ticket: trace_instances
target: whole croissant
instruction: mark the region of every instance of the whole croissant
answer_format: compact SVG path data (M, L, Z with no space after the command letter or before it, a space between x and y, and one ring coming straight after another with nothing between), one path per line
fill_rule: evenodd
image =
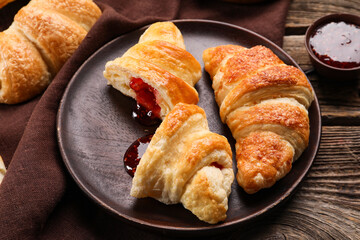
M43 91L48 85L53 77L78 47L89 30L101 14L101 10L90 0L31 0L25 7L21 8L15 16L14 21L9 28L0 33L0 103L14 104L25 101L35 96Z
M309 120L307 110L314 98L313 90L303 72L295 67L286 65L268 48L261 46L256 46L249 49L234 45L225 45L207 49L202 53L206 71L210 74L213 81L212 86L214 90L216 100L220 108L220 114L222 121L228 125L236 141L237 177L238 184L248 193L254 193L263 188L268 188L290 171L292 164L302 153L309 143Z
M198 103L198 94L194 87L193 87L201 77L201 67L199 63L190 53L186 51L182 35L178 28L172 22L158 22L151 25L143 34L140 38L139 43L132 47L120 57L112 61L107 62L105 67L104 76L112 86L126 95L136 99L137 102L148 110L153 112L159 118L163 119L170 110L179 102L194 104Z
M204 110L195 105L190 104L178 103L173 109L165 118L155 133L137 168L132 182L131 195L138 198L151 197L156 199L166 204L173 204L181 202L183 205L200 219L212 224L225 220L228 207L228 197L230 193L234 175L232 167L232 154L230 146L226 138L215 133L210 132Z

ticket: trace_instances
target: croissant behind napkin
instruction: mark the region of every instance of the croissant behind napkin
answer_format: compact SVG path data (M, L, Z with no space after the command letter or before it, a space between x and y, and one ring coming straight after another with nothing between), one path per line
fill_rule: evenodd
M3 161L2 157L0 155L0 185L6 173L6 168Z
M0 0L0 10L2 8L8 4L14 1L15 0Z
M190 53L186 51L182 35L178 28L172 22L158 22L151 25L143 34L140 38L139 43L135 45L122 55L123 56L107 63L105 67L104 76L112 86L120 91L124 94L133 98L141 105L151 111L149 105L158 105L160 110L157 117L163 119L170 110L179 102L194 104L198 103L198 94L194 87L196 83L201 77L201 67L199 63ZM146 95L151 95L153 99L143 101L144 90ZM132 86L137 85L144 86L139 90ZM132 83L136 80L137 84Z
M215 97L220 109L221 120L228 125L236 141L236 156L238 169L237 178L238 183L247 193L254 193L260 190L271 186L290 171L292 164L301 154L308 145L310 130L307 110L314 98L312 89L305 75L299 69L285 64L268 48L261 46L256 46L249 49L240 46L227 45L206 49L203 54L205 68L212 78Z
M31 0L28 5L20 9L14 18L14 21L8 29L0 33L0 103L14 104L25 101L35 96L43 91L48 85L53 77L78 47L90 28L100 16L101 12L97 5L90 0L82 0L78 1L72 0Z
M225 219L228 206L228 197L230 193L234 176L232 168L232 154L230 146L225 137L209 131L208 125L204 111L199 107L194 105L179 103L174 108L165 118L153 137L146 151L142 157L136 171L132 182L131 195L138 198L151 197L156 199L166 204L173 204L181 202L185 207L191 211L200 219L209 223L216 223Z

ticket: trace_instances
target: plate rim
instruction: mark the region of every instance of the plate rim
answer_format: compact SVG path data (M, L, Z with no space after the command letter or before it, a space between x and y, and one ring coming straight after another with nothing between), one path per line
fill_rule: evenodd
M120 35L111 40L103 45L87 58L76 71L69 81L61 98L56 118L56 131L58 147L65 166L79 188L93 201L102 207L110 213L118 217L122 220L133 225L142 227L146 229L178 234L189 234L189 233L198 235L211 234L220 230L227 230L256 219L283 203L294 193L309 171L312 166L319 149L322 132L322 126L321 111L317 96L309 79L307 78L314 92L314 100L311 107L315 107L316 116L312 116L315 120L318 119L318 131L312 134L317 136L314 148L315 148L311 155L311 160L304 170L301 173L292 186L278 199L271 204L258 211L243 218L230 222L223 222L218 224L200 227L182 227L166 226L143 221L143 220L120 213L115 209L106 204L85 186L70 166L71 164L63 145L62 132L61 127L62 119L66 97L75 81L76 78L87 64L92 59L104 49L108 46L131 33L147 29L152 23L151 23ZM295 60L284 50L279 46L267 38L249 29L229 23L219 21L203 19L179 19L175 20L167 20L174 23L199 23L219 25L228 27L247 32L255 36L265 42L273 48L285 55L298 68L303 72L303 71Z

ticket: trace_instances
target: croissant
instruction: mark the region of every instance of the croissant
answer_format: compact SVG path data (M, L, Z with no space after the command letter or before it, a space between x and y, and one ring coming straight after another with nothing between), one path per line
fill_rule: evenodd
M0 33L0 103L15 104L28 100L40 93L48 86L52 78L60 69L67 60L74 52L80 44L89 30L101 14L101 10L90 0L31 0L27 5L20 9L14 18L13 22L9 28Z
M248 49L240 46L225 45L207 49L203 53L203 60L205 64L205 70L210 74L217 104L219 104L221 120L228 125L236 142L236 156L238 172L236 176L238 183L247 193L252 194L263 188L271 187L275 182L283 177L290 171L292 164L302 153L308 144L310 131L308 114L307 110L314 98L314 94L312 88L303 72L295 67L284 64L271 50L263 46L256 46Z
M138 165L132 182L131 195L137 198L151 197L160 201L166 204L182 203L184 207L190 211L203 221L214 224L225 219L228 206L228 197L231 191L231 185L234 179L234 175L232 167L232 154L230 146L226 138L215 133L210 132L204 110L197 106L192 104L178 103L169 113L156 131Z
M201 77L201 68L200 64L190 53L186 51L182 35L178 28L172 22L158 22L151 25L141 36L138 43L126 51L120 58L107 62L103 73L109 84L127 96L134 98L138 104L144 107L156 117L163 119L170 110L179 102L194 104L198 102L198 94L194 86Z
M0 155L0 185L6 173L6 169L4 164L3 161L2 157Z
M2 8L11 2L15 1L13 0L0 0L0 10Z

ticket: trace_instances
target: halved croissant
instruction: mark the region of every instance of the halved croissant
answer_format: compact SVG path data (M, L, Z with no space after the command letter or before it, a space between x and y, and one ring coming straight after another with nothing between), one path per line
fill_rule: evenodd
M107 63L105 67L104 76L112 86L126 95L136 99L139 104L147 108L150 105L158 105L160 110L157 117L163 119L170 110L179 102L194 104L198 103L198 94L194 87L196 83L201 77L201 67L199 63L190 53L186 51L182 36L178 28L172 22L159 22L151 25L143 34L140 38L139 43L130 48L123 56ZM152 96L150 104L143 100L143 94ZM154 109L146 109L151 111Z
M220 108L220 114L222 121L228 125L236 141L236 155L238 171L237 176L238 183L248 193L254 193L263 188L268 188L290 171L292 164L302 153L308 144L310 127L307 110L314 98L313 91L304 73L295 67L286 65L268 48L261 46L256 46L249 49L239 46L226 45L207 49L202 53L206 71L210 73L213 82L212 86L214 90L216 100Z
M60 69L81 43L88 31L101 14L101 10L90 0L31 0L29 4L19 10L15 16L12 25L6 30L0 33L0 103L14 104L25 101L35 96L43 91L48 85L51 79Z
M195 105L190 104L179 103L173 109L165 118L155 133L146 151L142 157L136 171L132 182L131 195L138 198L151 197L156 199L166 204L173 204L181 202L183 205L200 219L212 224L225 220L228 207L228 197L231 191L231 187L234 177L232 166L232 154L230 146L226 138L215 133L210 132L204 110Z

